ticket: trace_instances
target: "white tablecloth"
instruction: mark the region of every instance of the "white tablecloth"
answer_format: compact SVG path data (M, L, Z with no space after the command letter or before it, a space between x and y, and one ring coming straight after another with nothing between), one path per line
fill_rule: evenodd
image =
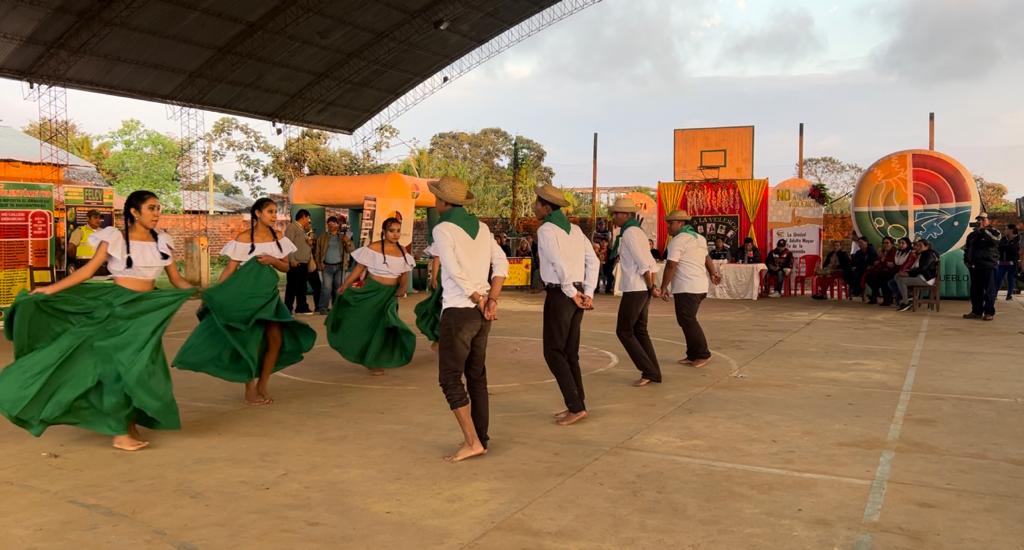
M715 285L709 281L709 298L724 299L742 299L757 300L760 292L760 273L766 269L766 265L762 263L758 264L732 264L724 260L714 260L722 277L720 285Z

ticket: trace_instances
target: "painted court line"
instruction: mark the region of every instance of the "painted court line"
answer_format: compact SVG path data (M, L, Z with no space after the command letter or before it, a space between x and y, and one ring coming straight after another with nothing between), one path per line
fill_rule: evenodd
M930 316L925 316L921 324L917 341L910 362L900 396L886 440L886 449L882 452L864 511L862 531L854 543L853 550L870 550L874 544L871 534L866 531L867 524L878 523L882 511L887 484L891 476L892 462L895 456L895 449L898 442L907 410L928 327Z

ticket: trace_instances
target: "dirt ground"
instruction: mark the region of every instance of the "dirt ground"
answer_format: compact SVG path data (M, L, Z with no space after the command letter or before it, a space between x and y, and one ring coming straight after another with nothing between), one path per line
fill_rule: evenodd
M1001 300L995 322L962 320L967 303L944 301L941 313L902 313L856 302L817 302L801 297L744 302L707 301L700 314L715 357L702 371L678 365L681 336L669 304L657 303L651 310L651 330L665 376L664 384L633 388L637 373L613 333L617 298L601 296L584 321L583 354L589 418L573 427L558 427L550 416L563 405L541 355L541 295L508 293L492 332L488 358L491 399L491 451L486 457L452 465L440 460L461 438L437 384L436 358L422 338L412 364L377 378L341 359L323 339L322 317L305 317L321 334L307 360L273 378L274 406L255 408L243 405L241 387L195 373L173 372L184 430L150 433L151 447L134 455L111 449L107 438L70 427L55 427L39 439L0 421L0 548L170 548L180 550L235 548L429 548L930 549L1024 549L1024 307ZM188 303L176 317L164 340L172 357L195 324L195 302ZM420 295L402 301L402 316L408 321ZM11 343L0 344L2 364L11 362Z

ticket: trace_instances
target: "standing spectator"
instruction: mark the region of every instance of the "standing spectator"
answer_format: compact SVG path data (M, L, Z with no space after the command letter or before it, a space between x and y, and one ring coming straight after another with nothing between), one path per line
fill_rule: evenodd
M322 289L317 313L325 315L336 297L338 289L343 285L344 275L347 271L351 254L354 249L354 245L348 235L340 231L339 219L335 216L330 216L327 221L327 231L316 240L314 259L322 275Z
M1002 236L995 228L991 227L987 213L983 212L977 216L973 231L968 235L965 247L964 260L970 272L971 282L971 312L963 315L965 319L981 319L987 321L993 320L995 313L995 301L997 290L995 279L995 271L998 266L999 256L999 244Z
M648 239L650 250L652 257L656 260L662 260L664 259L661 253L657 248L655 244L654 240Z
M727 247L723 238L719 237L716 238L714 248L708 253L712 260L730 260L732 257L732 251Z
M501 250L506 254L506 258L512 256L511 249L509 245L508 240L505 234L496 234L495 239Z
M816 271L815 286L816 284L816 291L812 298L820 300L826 299L826 292L834 280L841 279L849 282L851 270L850 258L847 252L843 250L841 241L834 239L831 243L832 249L826 256L824 261Z
M520 238L518 243L514 257L525 258L532 257L532 254L529 237L524 238Z
M617 253L610 247L608 247L607 257L602 271L605 287L605 294L613 294L615 287L615 267L618 261Z
M851 279L848 281L852 297L860 297L864 295L864 281L868 268L874 264L878 258L877 252L864 236L859 236L857 243L857 251L851 256L852 264Z
M602 288L607 292L608 284L606 278L605 267L608 260L609 253L608 240L602 237L598 237L597 242L597 254L600 262L599 281L599 286L598 293Z
M770 250L766 258L766 264L769 276L774 277L775 281L775 287L769 295L771 297L780 297L784 286L784 282L789 276L792 270L794 260L792 252L788 250L786 239L779 239L775 249Z
M289 311L299 315L312 315L306 297L306 289L309 276L309 265L313 259L310 241L306 235L311 226L311 217L309 211L305 209L300 209L295 216L295 220L285 229L285 237L295 244L296 250L288 255L289 269L286 276L285 304Z
M899 287L896 283L895 278L899 276L907 276L909 271L913 266L917 259L917 255L913 244L907 236L899 239L895 256L895 263L897 267L897 271L888 282L889 295L894 303L899 304L903 302L903 296L900 295ZM889 305L884 302L883 305Z
M1004 230L1003 237L998 246L999 256L999 263L997 268L995 285L997 290L1001 287L1004 276L1007 280L1007 289L1006 300L1012 301L1015 292L1016 278L1020 263L1021 238L1015 225L1009 223Z
M921 238L915 244L916 258L913 265L905 275L896 275L895 280L902 301L899 306L899 311L906 311L912 307L912 300L909 289L910 286L917 286L938 284L935 279L939 265L939 255L932 250L930 242Z
M98 210L92 209L87 212L87 222L85 226L80 226L73 230L68 239L67 256L73 260L73 268L78 269L85 266L93 257L96 251L89 241L90 236L102 229L102 215ZM105 277L110 275L104 262L96 271L95 277Z
M888 283L899 269L896 259L896 250L893 239L889 237L884 237L882 243L882 249L877 260L868 268L866 276L866 287L871 289L871 296L868 302L873 305L877 303L879 296L884 297L880 305L887 306L892 304L892 299Z
M738 252L736 258L736 263L747 264L756 264L762 262L761 254L758 248L754 243L754 239L749 237L744 240L744 245Z

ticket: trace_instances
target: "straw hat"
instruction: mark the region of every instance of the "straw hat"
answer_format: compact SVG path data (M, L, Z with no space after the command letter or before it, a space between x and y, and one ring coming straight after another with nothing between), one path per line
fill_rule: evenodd
M475 196L470 192L466 183L456 177L450 176L444 176L439 179L428 182L428 189L438 198L448 203L456 205L466 205L475 202Z
M687 212L683 210L675 210L666 216L665 220L666 222L677 221L687 221L691 220L691 216Z
M615 203L607 210L612 213L617 213L621 212L626 213L636 213L638 209L633 200L625 197L621 197L616 199Z
M535 192L538 197L559 207L567 207L571 204L566 200L564 196L557 188L550 184L546 184L536 188Z

